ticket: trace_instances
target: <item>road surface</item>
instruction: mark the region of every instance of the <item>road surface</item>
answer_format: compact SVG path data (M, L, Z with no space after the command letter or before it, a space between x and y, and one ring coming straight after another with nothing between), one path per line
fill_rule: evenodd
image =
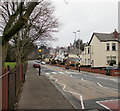
M118 77L113 77L99 74L95 74L86 72L81 72L70 70L66 70L66 69L48 65L42 65L42 74L46 76L56 87L65 97L74 107L76 109L83 109L96 110L101 109L114 110L118 111L119 103L120 101L118 96L119 92L118 87Z

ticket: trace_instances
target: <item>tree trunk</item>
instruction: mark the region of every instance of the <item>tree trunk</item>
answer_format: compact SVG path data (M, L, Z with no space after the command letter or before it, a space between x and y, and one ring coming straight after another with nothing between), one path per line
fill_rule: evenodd
M2 67L4 67L5 62L7 54L8 45L8 41L3 41L2 46Z

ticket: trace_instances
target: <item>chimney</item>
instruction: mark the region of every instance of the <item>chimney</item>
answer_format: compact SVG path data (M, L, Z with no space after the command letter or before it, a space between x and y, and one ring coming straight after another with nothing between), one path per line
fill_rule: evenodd
M115 39L118 39L119 38L119 34L116 29L115 29L113 33Z

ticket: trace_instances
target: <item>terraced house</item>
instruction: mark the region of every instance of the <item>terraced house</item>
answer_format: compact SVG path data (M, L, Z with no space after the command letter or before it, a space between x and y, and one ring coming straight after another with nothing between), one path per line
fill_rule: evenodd
M82 64L87 65L91 65L93 67L106 67L112 65L110 66L114 65L112 66L118 66L119 63L120 65L120 35L115 29L113 33L93 33L91 38L89 42L84 48L84 52L82 52L81 57L82 57L81 62Z

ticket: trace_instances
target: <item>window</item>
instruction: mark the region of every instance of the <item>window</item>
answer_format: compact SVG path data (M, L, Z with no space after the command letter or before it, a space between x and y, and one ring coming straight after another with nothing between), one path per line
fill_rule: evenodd
M112 43L112 51L116 51L116 43Z
M109 51L110 50L110 46L108 42L106 45L106 50Z
M90 48L88 48L88 54L90 54Z
M85 56L86 54L86 47L85 49Z
M87 62L85 58L85 64L86 66L86 62Z
M88 65L90 65L90 59L88 59Z

